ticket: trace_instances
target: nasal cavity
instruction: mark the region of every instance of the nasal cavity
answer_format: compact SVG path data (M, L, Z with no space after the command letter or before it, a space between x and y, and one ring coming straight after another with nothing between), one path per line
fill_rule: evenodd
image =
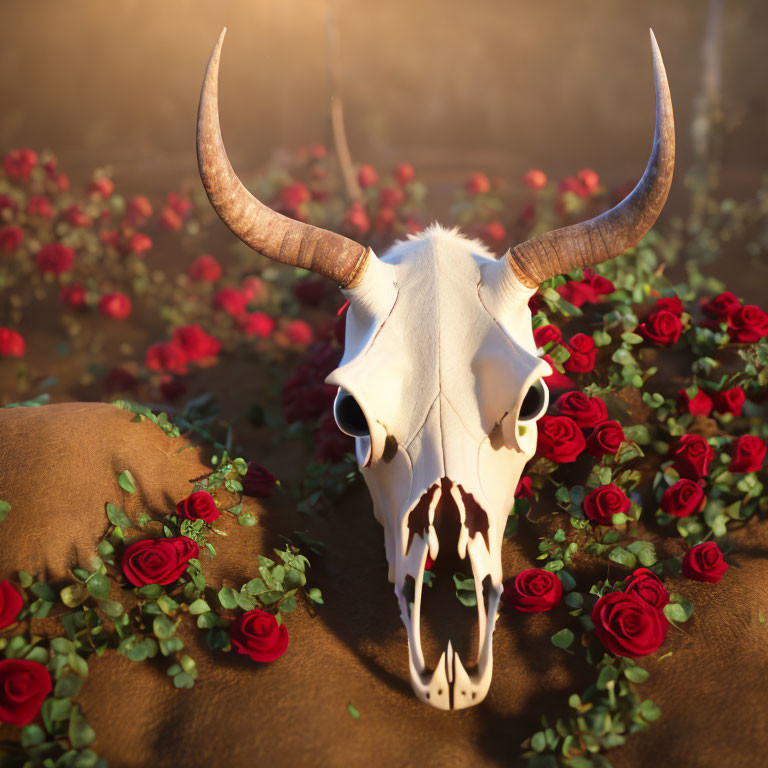
M465 521L470 540L472 540L479 531L484 539L486 544L486 548L490 549L488 532L489 524L487 514L470 493L466 492L459 484L458 488L460 492L465 511Z
M438 484L433 484L422 496L409 514L408 521L408 530L409 528L408 542L406 550L406 556L410 549L413 539L416 534L421 534L425 540L427 537L427 532L429 525L429 508L433 498L438 488Z

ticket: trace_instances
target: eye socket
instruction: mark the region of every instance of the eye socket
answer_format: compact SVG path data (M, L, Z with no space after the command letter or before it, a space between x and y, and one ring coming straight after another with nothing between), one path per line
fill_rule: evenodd
M366 417L361 408L353 396L348 392L340 388L335 399L333 411L336 422L340 430L346 434L353 437L366 437L371 436Z
M536 420L546 411L549 401L549 396L548 389L541 378L531 385L526 394L521 405L518 416L518 423L523 422L528 422Z

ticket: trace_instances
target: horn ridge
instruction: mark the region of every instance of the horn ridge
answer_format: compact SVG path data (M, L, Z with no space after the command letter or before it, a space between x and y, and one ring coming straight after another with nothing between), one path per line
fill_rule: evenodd
M360 244L339 234L286 217L263 204L246 189L231 166L222 140L218 106L218 75L221 52L226 31L226 26L221 32L207 65L198 109L197 132L197 153L200 176L211 204L227 227L247 245L273 260L307 269L334 279L343 286L350 287L361 273L372 252Z
M661 54L652 29L651 35L656 102L656 117L652 150L645 172L631 193L612 209L592 219L534 237L510 249L506 256L508 264L527 287L534 288L553 276L606 261L617 256L641 240L657 219L666 201L672 180L675 156L674 120L668 82Z

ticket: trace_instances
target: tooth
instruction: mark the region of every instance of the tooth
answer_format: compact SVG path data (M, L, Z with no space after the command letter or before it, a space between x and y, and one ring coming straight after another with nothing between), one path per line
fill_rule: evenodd
M440 709L446 710L450 709L450 684L447 678L446 652L443 652L429 684L429 703Z
M420 568L417 574L414 591L414 601L411 613L409 640L411 646L413 659L418 663L420 670L425 670L425 665L421 641L420 630L420 618L423 583L424 569Z
M448 681L452 683L453 681L453 661L455 655L452 646L451 642L449 639L445 655L445 659Z
M453 709L459 709L468 707L478 703L476 686L464 668L458 654L454 654L453 677ZM476 698L471 698L474 692Z
M428 536L429 554L433 561L437 559L439 548L439 544L437 536L436 531L433 525L430 525L428 529Z
M468 530L464 524L462 523L459 536L458 545L458 553L460 558L462 559L466 558L467 553L467 549L469 542L469 537Z

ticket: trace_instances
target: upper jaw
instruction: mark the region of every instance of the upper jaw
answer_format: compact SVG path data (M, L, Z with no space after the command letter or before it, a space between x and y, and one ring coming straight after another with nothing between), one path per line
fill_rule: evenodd
M404 558L399 551L396 565L395 592L400 605L402 619L408 632L410 680L415 694L421 700L443 710L465 708L480 703L489 691L492 675L492 639L502 588L500 574L500 551L493 560L496 567L492 567L492 556L483 534L479 530L470 537L466 513L457 486L452 486L449 491L459 509L461 524L458 544L460 557L468 556L471 564L477 598L478 646L477 657L463 662L449 639L434 670L428 669L424 659L421 638L421 610L425 568L427 555L437 559L440 546L434 526L434 515L440 491L431 499L428 530L414 533ZM409 604L405 586L408 575L414 579L413 605ZM468 673L464 664L474 669Z

